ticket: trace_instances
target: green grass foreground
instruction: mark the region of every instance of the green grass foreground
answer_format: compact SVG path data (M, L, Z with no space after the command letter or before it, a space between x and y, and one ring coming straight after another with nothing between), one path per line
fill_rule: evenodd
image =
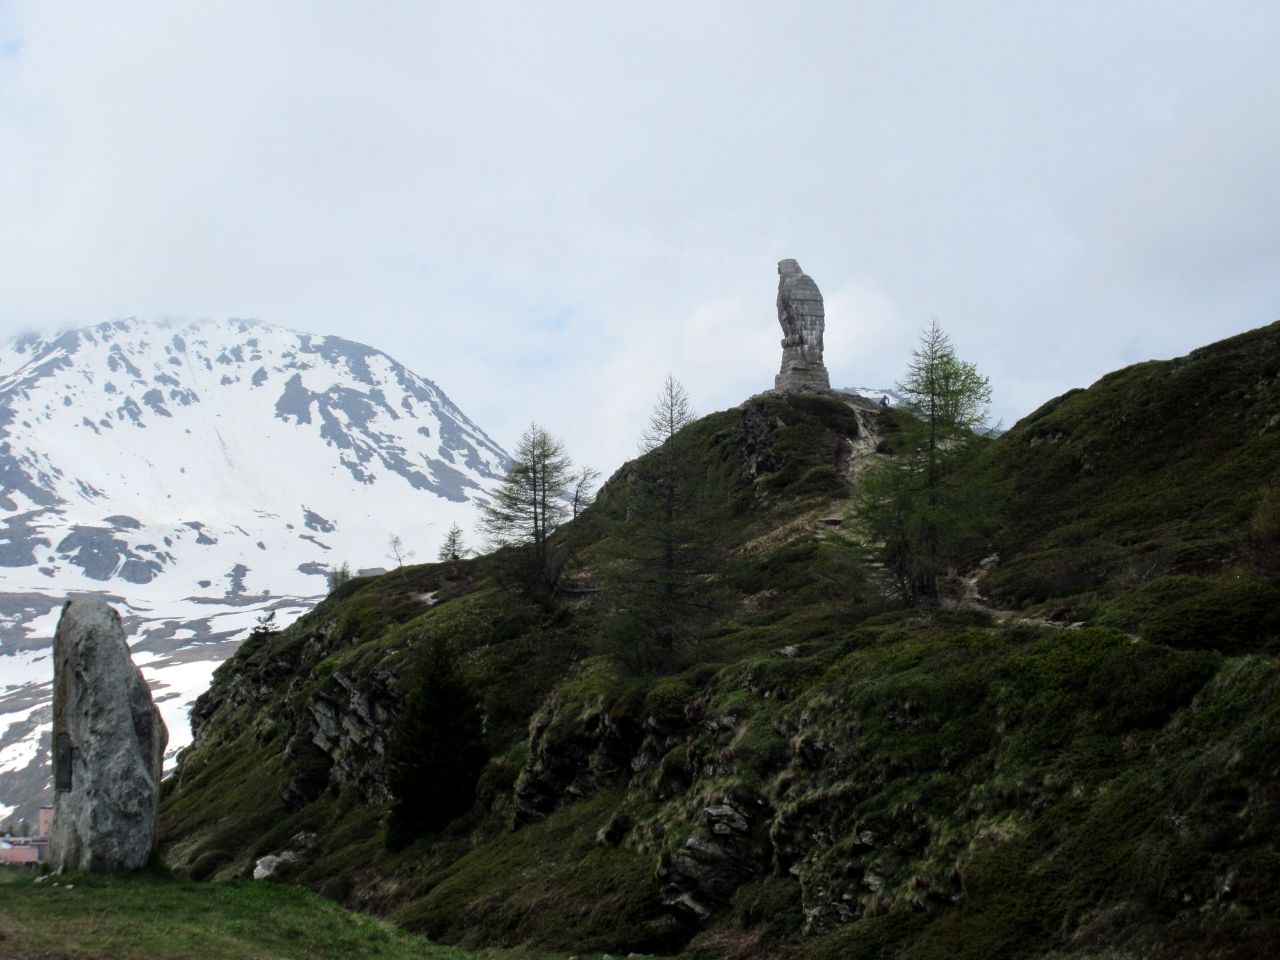
M97 960L232 960L350 960L357 957L384 960L522 960L535 955L509 951L468 952L434 944L377 919L352 912L299 887L242 880L213 883L198 883L145 875L112 878L95 876L47 877L39 882L25 871L0 868L0 960L78 960L82 958ZM541 953L537 960L552 960Z

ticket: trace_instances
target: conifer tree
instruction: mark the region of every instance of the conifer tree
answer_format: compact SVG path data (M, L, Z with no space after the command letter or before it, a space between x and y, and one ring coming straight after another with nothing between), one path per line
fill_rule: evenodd
M554 592L562 572L572 553L572 544L566 537L553 544L552 537L568 515L574 516L590 502L591 487L598 474L587 467L576 472L562 441L552 436L536 423L532 423L522 435L506 477L490 502L481 508L480 526L494 547L515 547L521 549L526 583L538 589Z
M424 833L441 828L457 816L467 811L474 802L476 785L487 761L480 712L473 695L461 679L444 639L434 638L421 674L408 693L387 748L388 783L393 799L386 835L387 846L398 850Z
M654 404L640 442L640 451L645 453L658 449L694 420L696 415L683 384L672 375L668 375Z
M451 526L438 552L438 560L442 562L451 562L455 563L463 558L468 552L463 540L463 530L455 521Z
M934 319L922 333L903 381L896 386L906 399L906 416L896 442L897 454L886 458L863 477L860 501L856 511L877 544L880 557L905 601L932 601L938 594L938 577L988 519L988 492L975 472L966 470L986 419L991 392L988 380L970 363L957 358L949 338Z
M630 507L626 531L632 550L632 560L617 588L631 623L633 640L653 649L631 649L627 654L634 660L651 662L668 657L688 631L690 618L699 605L694 595L695 573L701 536L690 516L694 489L687 456L675 438L696 416L683 385L673 376L666 377L640 440L641 458L635 463L630 479Z
M347 562L343 562L338 566L329 570L326 574L326 579L329 593L331 594L344 584L350 581L353 575Z

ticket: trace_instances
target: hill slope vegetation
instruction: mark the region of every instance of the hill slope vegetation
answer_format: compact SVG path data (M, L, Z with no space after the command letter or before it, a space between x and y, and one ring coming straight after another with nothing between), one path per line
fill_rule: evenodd
M1045 406L985 449L981 466L1011 491L1006 521L972 558L985 595L929 608L897 607L848 510L867 459L890 454L897 413L837 396L765 396L694 422L669 442L683 481L682 545L665 578L650 578L643 546L646 458L624 465L570 530L580 562L557 597L530 595L512 585L513 552L354 580L285 631L259 633L220 672L195 712L196 736L163 803L163 839L168 861L193 879L241 877L266 853L295 852L282 876L447 943L723 957L1265 957L1280 938L1280 670L1277 664L1276 565L1280 328L1273 325L1171 362L1135 366ZM390 765L403 762L405 705L441 644L478 708L486 760L465 813L405 843L386 844ZM680 583L679 641L656 646L644 583Z

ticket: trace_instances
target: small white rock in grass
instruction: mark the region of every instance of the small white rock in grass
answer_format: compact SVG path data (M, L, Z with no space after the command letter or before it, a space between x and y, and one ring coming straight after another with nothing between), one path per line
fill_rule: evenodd
M258 880L270 878L282 864L295 862L298 858L296 854L291 851L286 851L278 855L267 855L256 861L253 873L253 879Z

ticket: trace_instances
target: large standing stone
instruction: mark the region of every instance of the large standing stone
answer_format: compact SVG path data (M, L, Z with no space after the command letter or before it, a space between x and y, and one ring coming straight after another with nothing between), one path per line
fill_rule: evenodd
M98 599L73 599L65 603L54 638L54 742L55 800L48 859L53 869L105 871L138 869L147 863L155 841L160 782L167 731L138 667L132 661L118 613Z
M823 362L823 338L825 327L824 303L815 282L803 272L795 259L785 259L778 263L779 283L777 301L778 318L784 332L781 370L775 379L775 388L785 392L830 390L828 373Z

